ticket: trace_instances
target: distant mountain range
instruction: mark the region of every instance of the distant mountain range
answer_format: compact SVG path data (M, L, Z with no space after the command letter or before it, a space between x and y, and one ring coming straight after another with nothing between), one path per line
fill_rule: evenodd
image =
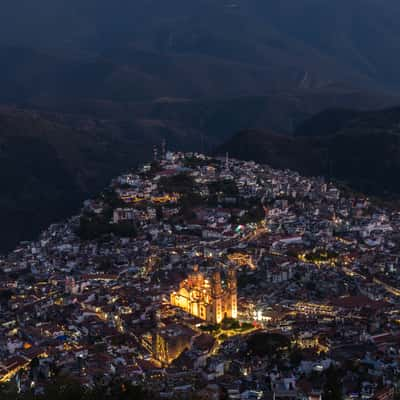
M100 74L110 69L115 62L118 66L109 84L123 83L119 95L123 95L127 87L140 92L147 84L169 96L171 84L175 86L176 95L183 96L256 94L273 88L320 87L338 81L400 89L400 79L397 73L400 67L400 4L395 0L320 0L179 0L122 0L115 2L104 0L40 0L33 3L25 0L4 0L0 17L0 43L57 51L62 55L97 63ZM146 90L145 96L156 95Z

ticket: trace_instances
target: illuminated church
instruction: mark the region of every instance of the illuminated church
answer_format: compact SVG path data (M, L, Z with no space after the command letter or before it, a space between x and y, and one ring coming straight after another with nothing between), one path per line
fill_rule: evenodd
M209 280L203 273L198 271L198 267L196 267L193 273L186 279L181 282L179 290L171 294L170 299L171 304L179 307L193 315L211 323L220 323L225 317L232 318L237 318L237 280L235 270L230 269L227 274L227 284L223 287L221 280L221 272L215 271Z

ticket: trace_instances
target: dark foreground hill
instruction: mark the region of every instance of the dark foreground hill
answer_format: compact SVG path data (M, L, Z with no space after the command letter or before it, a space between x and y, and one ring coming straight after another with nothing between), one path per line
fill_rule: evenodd
M395 107L378 110L370 110L366 111L342 108L328 109L314 115L310 118L304 121L298 125L294 132L295 136L325 136L341 134L347 135L358 134L369 134L374 133L383 135L387 133L400 134L400 107Z
M69 215L79 206L83 198L94 191L101 190L111 177L151 154L151 138L147 139L137 135L134 128L109 126L105 122L101 123L91 120L81 120L69 121L68 125L54 117L53 119L31 112L0 109L0 178L1 182L0 217L2 224L0 231L0 250L11 249L19 240L30 239L44 227Z
M270 132L257 130L247 130L240 132L217 150L222 154L228 151L232 156L245 159L253 159L259 162L263 162L277 168L290 168L309 175L322 175L344 181L359 190L380 196L387 195L400 194L400 185L398 178L400 171L400 108L371 113L341 112L337 110L322 113L304 124L299 130L302 134L294 137L282 136ZM312 135L306 135L306 127Z

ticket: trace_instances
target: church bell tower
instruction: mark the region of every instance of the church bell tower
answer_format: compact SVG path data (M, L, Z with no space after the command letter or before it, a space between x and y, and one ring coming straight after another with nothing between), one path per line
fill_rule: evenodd
M222 300L223 294L221 280L221 275L219 271L215 271L212 277L211 285L212 307L212 313L211 318L213 323L219 323L223 320L222 309Z
M232 269L229 269L227 278L228 284L228 305L229 311L228 313L229 317L236 319L237 317L237 279L236 270Z

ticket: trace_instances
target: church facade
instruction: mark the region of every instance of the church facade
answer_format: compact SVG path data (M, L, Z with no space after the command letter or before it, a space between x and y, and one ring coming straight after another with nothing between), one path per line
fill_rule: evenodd
M237 318L237 285L236 270L230 269L227 274L227 282L225 286L222 285L220 271L215 271L210 278L206 277L203 273L198 271L195 267L195 271L187 278L181 282L178 291L171 293L170 297L170 301L172 305L182 308L187 312L205 321L212 323L220 323L225 317L232 318Z

